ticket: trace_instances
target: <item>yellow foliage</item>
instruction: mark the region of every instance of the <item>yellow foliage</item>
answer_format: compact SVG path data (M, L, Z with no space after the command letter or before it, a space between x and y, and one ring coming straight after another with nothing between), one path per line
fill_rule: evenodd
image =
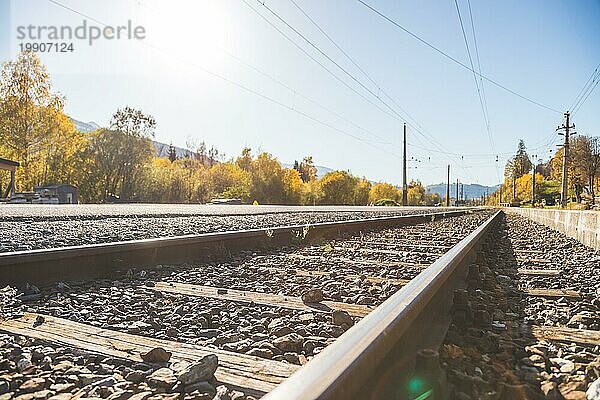
M294 169L285 169L283 176L283 182L285 198L285 204L299 204L301 200L302 196L303 183L300 172Z
M357 182L357 178L345 171L333 171L322 177L319 181L320 191L322 192L321 203L327 205L350 204L350 205L354 204L354 195Z
M379 200L386 199L390 199L396 201L400 200L400 193L395 187L390 184L386 183L377 183L370 189L369 196L369 203L374 203Z

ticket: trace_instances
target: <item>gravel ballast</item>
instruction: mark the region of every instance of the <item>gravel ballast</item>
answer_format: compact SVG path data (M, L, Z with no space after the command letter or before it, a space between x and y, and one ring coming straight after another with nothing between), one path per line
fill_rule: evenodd
M15 209L0 205L0 252L23 251L38 249L174 236L222 231L262 228L289 225L302 225L322 222L414 214L441 211L441 208L427 208L359 207L359 211L351 211L353 207L340 207L343 211L335 211L337 207L324 207L327 211L315 211L307 212L299 207L246 207L234 206L230 209L219 207L209 215L202 215L210 212L212 206L197 206L184 215L178 205L173 208L162 206L152 209L144 207L141 211L131 206L111 206L90 211L86 207L92 206L71 206L63 210L59 205L55 210L48 206L39 206L39 215L35 215L36 206L23 207ZM313 207L308 210L319 210L319 207ZM105 214L93 214L101 211Z
M469 300L454 303L454 319L440 352L454 398L463 400L474 399L600 399L600 343L586 344L569 340L542 340L535 337L534 330L546 327L563 327L596 332L600 331L600 254L576 241L546 227L519 216L508 214L488 247L477 262L477 268L469 274L469 290L457 297ZM529 289L560 289L577 291L581 298L560 297L549 298L524 294ZM534 275L522 273L518 269L539 270L559 270L558 275Z
M386 282L386 279L411 279L423 269L412 264L430 264L444 252L445 246L454 245L491 215L488 211L418 225L362 234L304 247L295 246L272 251L246 252L234 255L226 262L179 265L163 265L141 270L123 270L111 279L66 283L40 288L37 300L21 303L11 288L4 289L4 314L16 316L23 312L36 312L126 333L201 345L302 366L360 319L344 313L300 310L161 292L152 289L159 282L177 282L299 297L308 295L313 301L330 300L376 307L400 288L400 284ZM134 395L140 398L159 398L252 399L246 394L210 380L186 385L171 376L178 372L144 363L134 363L53 346L49 343L4 334L0 357L0 391L17 396L47 398L63 391L66 396L76 394L115 399ZM297 270L308 270L323 273L319 276L302 276ZM429 243L429 248L414 248L419 240ZM101 385L93 384L96 378L109 380ZM62 365L61 361L70 361L72 366ZM28 288L27 293L36 292L36 288ZM20 371L18 363L27 369Z

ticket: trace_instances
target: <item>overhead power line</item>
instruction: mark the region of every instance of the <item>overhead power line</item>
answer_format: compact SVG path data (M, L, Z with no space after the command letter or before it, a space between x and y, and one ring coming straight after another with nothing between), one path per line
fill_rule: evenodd
M195 68L200 70L209 75L224 81L245 91L300 115L307 119L347 136L351 137L358 141L394 157L399 158L399 156L385 149L375 145L368 141L345 130L338 128L327 122L321 120L296 108L290 106L274 98L259 92L227 77L207 69L178 55L140 39L135 38L136 41L144 45L169 56L180 60ZM97 23L105 27L108 25L92 17L65 5L55 0L47 0L60 7Z
M581 89L570 108L572 117L575 114L587 100L594 90L600 81L600 63L591 75L586 82L583 88Z
M380 102L395 115L397 120L405 123L410 126L419 134L440 150L441 153L449 154L444 150L442 145L432 136L424 132L424 128L388 94L365 72L364 68L360 67L357 62L352 59L347 52L342 49L325 31L302 9L295 2L294 4L317 28L320 31L347 57L359 68L377 88L377 90L382 92L400 111L408 116L408 119L412 120L414 124L410 122L402 115L386 102L377 94L347 70L315 44L305 35L289 23L261 0L256 0L263 6L276 18L300 37L307 43L357 83ZM242 1L247 5L264 20L298 48L307 56L324 68L324 65L316 60L294 41L254 8L248 4L247 0ZM456 160L450 158L451 163ZM359 93L355 89L354 93ZM469 172L464 170L467 174Z
M455 0L455 4L464 41L467 52L470 65L481 109L485 127L492 152L496 153L494 142L491 131L487 106L484 102L482 93L483 87L483 81L476 73L466 32L464 26L463 21L458 2L458 0ZM478 67L478 72L481 73L481 67L477 45L474 24L469 0L469 13L473 37L477 55ZM500 175L496 164L496 171L497 179L500 180ZM481 89L479 83L481 80Z
M410 126L425 137L426 135L422 126L411 116L409 112L396 102L394 98L373 78L366 71L360 64L331 37L305 10L299 6L295 0L290 0L297 9L321 32L344 56L368 79L377 89L381 93L392 102L393 105L403 112L409 121L403 120Z
M276 18L300 37L314 49L334 65L366 91L381 102L385 106L395 115L402 120L405 120L402 116L398 114L396 110L383 100L371 89L363 83L350 72L337 62L318 46L314 43L301 32L289 23L277 13L267 5L263 0L255 0L260 4Z
M467 70L474 71L472 68L425 40L420 37L383 13L362 0L357 0L357 1L376 14L428 47ZM477 75L494 85L524 100L540 107L556 113L562 113L562 112L552 107L543 104L537 101L523 95L509 88L487 76L475 71Z
M306 56L322 68L338 81L353 92L385 114L396 120L402 121L402 119L390 111L384 109L350 85L336 74L330 69L305 50L304 48L297 43L289 36L263 15L246 0L242 0L251 10L292 44Z
M362 131L380 140L380 144L382 144L394 146L394 144L381 136L355 122L323 104L282 81L271 74L219 46L213 44L212 46L216 49L232 59L282 87L290 91L295 96L297 96L311 103ZM138 0L134 0L139 4L157 14L162 16L161 12L149 6L143 2Z

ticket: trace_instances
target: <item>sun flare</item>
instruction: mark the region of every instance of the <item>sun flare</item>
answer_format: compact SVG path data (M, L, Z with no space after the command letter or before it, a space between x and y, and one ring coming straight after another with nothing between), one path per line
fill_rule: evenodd
M222 50L226 47L230 25L228 16L223 4L218 1L210 1L179 0L166 2L147 0L138 2L140 19L146 24L147 42L164 50L165 52L206 68L218 67L223 56Z

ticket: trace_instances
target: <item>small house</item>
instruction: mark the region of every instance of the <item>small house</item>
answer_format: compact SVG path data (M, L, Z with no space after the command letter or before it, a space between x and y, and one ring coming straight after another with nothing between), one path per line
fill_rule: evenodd
M2 190L0 190L0 197L8 197L12 196L15 192L15 172L17 167L19 167L19 163L11 160L0 158L0 170L10 171L10 178L9 185L5 193L2 193Z
M77 204L78 200L77 187L73 185L67 184L54 184L50 185L46 185L35 187L34 191L44 198L57 198L59 204Z

